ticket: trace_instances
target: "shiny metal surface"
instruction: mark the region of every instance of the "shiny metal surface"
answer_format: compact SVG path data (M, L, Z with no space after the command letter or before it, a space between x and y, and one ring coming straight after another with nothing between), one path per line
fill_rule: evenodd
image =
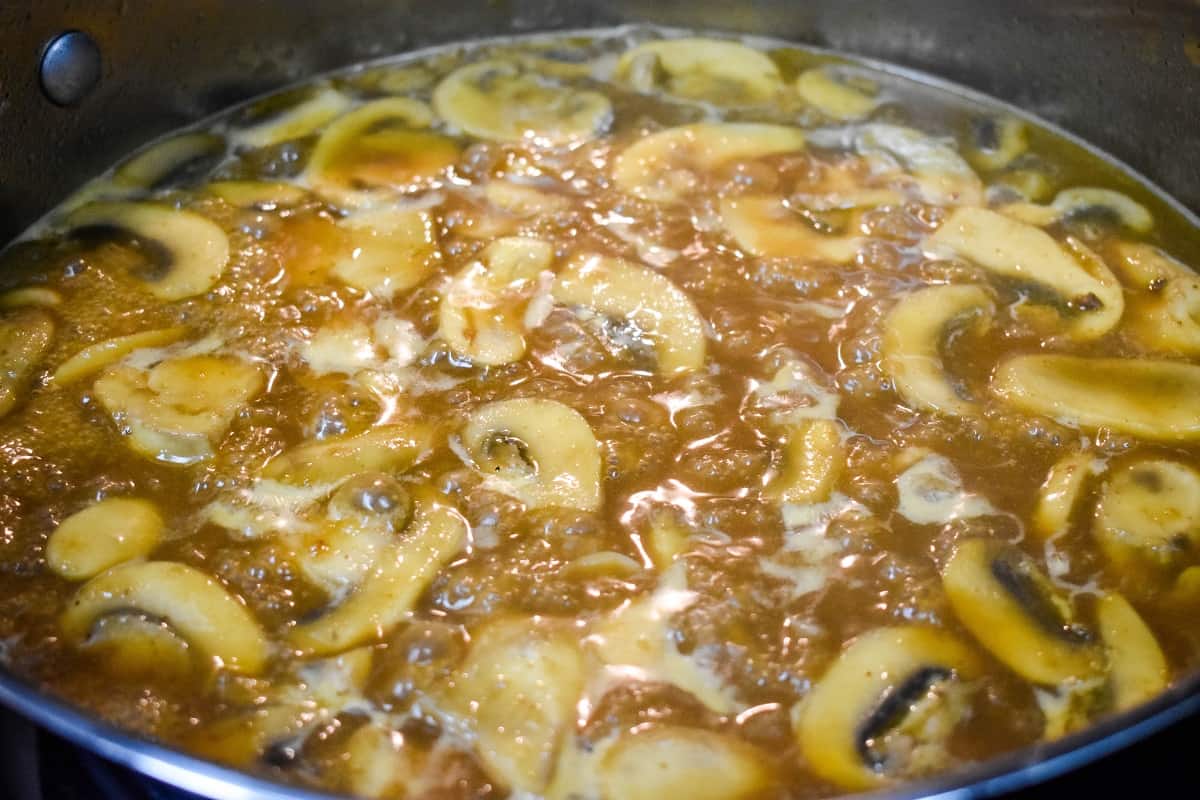
M60 106L74 105L82 101L99 83L102 72L102 58L98 45L86 32L74 30L62 33L51 40L44 49L39 67L39 80L43 93L49 101Z
M876 58L927 71L1016 104L1115 154L1196 211L1200 209L1200 1L1132 3L1076 0L994 3L941 0L830 0L826 2L731 2L670 0L658 3L551 0L465 0L452 5L421 0L353 0L330 2L200 0L185 4L156 4L145 0L77 2L8 0L0 9L0 243L17 233L76 186L142 142L233 103L307 75L426 44L532 30L573 28L636 21L757 33ZM1200 712L1200 675L1136 710L1117 716L1070 737L1003 756L972 769L873 797L975 799L1019 789L1078 767ZM55 700L0 668L0 703L103 757L199 795L226 800L311 800L325 795L271 783L120 732ZM44 42L68 29L81 29L95 38L104 55L102 81L75 107L58 107L43 95L38 71Z

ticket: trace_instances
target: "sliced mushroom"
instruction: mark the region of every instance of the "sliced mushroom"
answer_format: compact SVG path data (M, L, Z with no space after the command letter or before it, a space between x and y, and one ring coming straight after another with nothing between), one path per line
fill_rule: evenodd
M406 291L420 284L432 274L440 260L434 217L423 209L387 209L364 211L348 216L337 224L350 235L347 251L333 266L332 274L343 282L379 297L390 299L398 292Z
M956 710L948 698L928 697L936 686L952 680L971 680L982 672L982 664L974 652L952 635L938 629L915 627L880 628L855 638L795 710L793 717L795 734L809 766L822 777L847 790L872 789L890 778L908 777L910 764L898 763L880 746L891 731L902 727L906 719L922 701L945 706L952 716ZM952 718L946 726L930 726L948 739L959 720ZM945 742L916 742L917 746L942 747Z
M405 471L431 451L437 431L435 426L420 422L407 422L381 425L359 434L337 436L303 443L285 452L269 462L263 471L263 477L291 485L314 486L335 484L349 476L361 473L399 473Z
M657 571L661 573L666 571L672 563L682 556L689 548L690 532L680 521L674 510L659 509L650 516L645 544Z
M461 67L445 78L433 91L433 104L439 116L465 133L479 138L508 142L531 140L536 143L569 144L588 140L604 132L612 120L612 106L607 97L598 92L565 86L520 64L497 60L490 60Z
M939 229L926 240L927 249L936 254L949 251L1005 278L1036 286L1052 293L1071 333L1075 338L1090 340L1103 335L1117 325L1124 310L1124 299L1121 285L1101 261L1077 244L1077 251L1083 257L1076 257L1044 231L1001 214L981 208L959 208L952 212Z
M530 398L499 401L485 405L472 412L461 435L473 467L486 477L492 488L519 499L529 507L564 506L592 512L599 508L601 500L600 450L594 435L586 420L576 410L556 401Z
M418 775L406 748L403 735L377 722L369 722L353 732L344 745L344 760L334 768L342 777L346 789L356 797L379 798L390 796L405 796L406 791Z
M42 287L24 287L3 292L0 296L0 310L5 310L31 307L52 308L61 305L63 299L60 293L53 289Z
M891 377L904 400L916 408L961 417L978 414L978 405L963 395L946 371L942 356L942 345L952 325L974 326L978 329L986 326L996 310L989 295L982 287L971 285L947 285L928 287L903 296L885 319L882 349L882 366Z
M213 447L242 409L265 388L264 377L256 366L233 356L193 355L168 358L145 370L124 362L109 369L95 381L94 396L112 416L134 451L153 460L176 464L192 464L213 456Z
M1069 606L1029 556L1013 545L998 541L974 538L961 542L942 571L943 587L958 619L994 656L1022 677L1034 683L1052 686L1094 677L1099 671L1102 662L1090 634L1069 621Z
M0 318L0 418L13 410L26 392L40 362L50 347L55 333L54 319L48 312L38 309L23 309Z
M114 230L133 238L152 263L142 274L134 277L152 294L162 300L173 301L205 293L220 280L230 259L229 243L225 232L213 222L194 212L146 203L114 202L89 204L72 213L66 223L77 232L89 229Z
M253 685L253 694L243 700L248 707L242 712L222 716L200 727L185 739L191 748L207 758L241 766L286 766L292 764L314 731L331 724L337 726L336 718L344 711L363 711L362 693L371 670L372 651L367 648L359 648L332 658L291 662L288 669L273 674L270 681Z
M1025 220L1032 224L1047 225L1057 220L1061 213L1049 206L1037 205L1050 193L1052 186L1051 181L1045 170L1032 167L1011 168L992 176L993 185L1001 189L1008 195L1016 195L1024 202L1013 205L1026 205L1049 213L1049 218L1044 221ZM996 210L1004 211L1003 207Z
M703 319L689 297L666 277L648 268L621 259L582 254L571 260L559 273L553 289L554 299L563 305L584 307L605 315L626 318L653 343L659 372L668 374L702 368L705 360L706 339Z
M59 575L70 580L81 580L90 578L115 565L148 555L159 543L164 523L153 503L147 500L132 498L107 498L68 517L50 534L45 551L47 565Z
M919 198L925 202L943 205L980 205L983 200L983 183L949 141L936 138L913 128L883 123L867 123L858 125L814 131L809 134L809 144L819 147L851 150L881 162L880 167L889 163L896 164L907 172L902 181L912 186Z
M999 119L987 118L977 121L976 137L977 141L969 156L974 164L983 170L997 170L1004 169L1027 151L1028 145L1025 122L1013 117L1004 117Z
M1101 549L1117 571L1143 590L1162 585L1195 560L1200 541L1200 472L1186 464L1164 459L1134 461L1114 470L1102 487L1095 511L1093 534Z
M783 464L779 473L766 488L767 495L780 502L806 505L826 502L844 470L846 456L838 424L829 420L814 419L800 422L790 428L783 453Z
M328 126L313 149L305 173L308 183L322 193L352 205L358 205L370 191L379 189L400 190L435 180L458 160L460 147L454 140L428 130L433 121L433 113L425 103L407 98L386 98L367 103L344 115Z
M1154 218L1145 207L1128 196L1114 190L1092 187L1077 187L1060 191L1053 200L1051 205L1063 215L1069 216L1098 210L1111 215L1119 222L1137 233L1147 233L1154 227Z
M1106 594L1096 603L1097 626L1108 652L1109 682L1113 697L1113 708L1117 711L1127 710L1152 698L1167 688L1170 673L1166 659L1153 633L1128 601L1119 594Z
M806 217L790 208L778 198L766 196L743 196L722 199L720 206L721 220L740 248L755 256L770 258L813 258L839 263L854 261L861 244L861 238L852 235L836 236L818 230Z
M195 648L210 659L214 667L251 675L259 673L267 664L269 649L263 630L245 605L213 578L194 568L179 562L132 562L113 567L82 586L59 620L63 635L78 645L91 635L98 622L107 615L136 612L150 619L162 620Z
M223 138L213 133L193 132L170 137L159 141L142 150L116 168L111 180L115 186L130 190L153 190L172 183L189 174L205 174L226 153L226 144Z
M500 365L519 360L526 351L525 333L530 328L527 311L543 272L550 268L554 259L554 248L548 242L528 237L505 237L495 241L485 249L480 260L463 268L443 295L439 308L439 334L457 354L481 365Z
M676 201L695 191L701 176L731 162L803 150L805 146L805 133L797 127L752 123L696 123L667 129L642 138L621 152L615 159L613 177L618 188L643 199L661 202Z
M205 191L220 198L231 205L243 208L254 208L267 211L299 204L308 196L304 189L292 184L272 181L238 180L213 181L204 186Z
M546 787L564 737L570 733L576 716L575 707L583 694L585 674L584 662L573 630L540 623L535 619L509 619L492 622L476 634L466 661L449 682L442 703L447 710L463 718L474 730L477 754L491 776L512 792L536 796Z
M332 120L346 112L352 104L351 99L337 90L327 87L322 87L293 103L290 92L261 101L254 124L234 130L233 135L239 145L254 148L265 147L311 135Z
M772 773L767 757L752 746L730 736L703 729L670 724L656 724L649 727L640 726L620 736L603 755L598 769L599 787L603 800L662 800L666 798L687 798L691 800L736 800L761 796L772 784Z
M86 638L78 644L79 649L92 657L93 661L111 674L125 680L137 677L156 679L189 677L198 665L191 643L172 628L170 623L135 612L129 613L113 612L96 620Z
M53 380L60 385L66 385L87 378L121 360L136 350L166 346L179 341L186 337L188 332L183 326L147 331L121 336L95 343L84 348L59 366L53 373Z
M1049 471L1039 490L1038 501L1031 520L1033 532L1041 539L1049 539L1067 530L1071 517L1083 494L1085 486L1092 472L1094 457L1084 452L1076 452L1063 457Z
M412 518L412 500L406 489L394 478L384 473L362 473L349 479L334 492L327 506L327 520L315 529L302 534L295 562L307 580L320 587L331 597L341 596L360 585L380 558L384 556L398 534L406 528Z
M778 68L766 54L738 42L701 38L681 38L648 42L633 48L622 55L616 67L616 77L641 92L662 91L681 98L735 105L746 105L766 102L777 96L784 87Z
M894 481L898 496L896 513L917 525L944 525L956 519L964 519L997 514L997 510L985 497L965 490L958 471L949 459L939 454L923 452L921 448L912 448L898 454L896 461L906 463L915 458Z
M555 194L522 184L506 180L491 180L484 185L484 194L489 204L509 214L519 217L532 217L555 214L566 211L570 208L570 201L566 196Z
M854 120L868 116L878 104L878 99L871 94L836 78L828 67L819 67L803 71L796 79L795 88L802 100L828 117L839 120Z
M1132 284L1143 291L1130 298L1126 326L1138 344L1150 350L1191 356L1200 355L1200 276L1183 264L1154 247L1143 243L1120 243L1119 248L1122 273Z
M1110 428L1122 433L1158 441L1189 441L1200 437L1200 367L1177 362L1145 359L1091 358L1062 355L1025 355L1010 358L998 367L991 381L991 392L1024 411L1051 417L1062 423L1087 429Z
M387 634L407 617L436 574L458 555L467 540L466 522L455 510L428 494L418 494L412 521L403 535L383 550L354 592L313 620L299 624L287 634L290 646L307 653L326 655L339 653Z

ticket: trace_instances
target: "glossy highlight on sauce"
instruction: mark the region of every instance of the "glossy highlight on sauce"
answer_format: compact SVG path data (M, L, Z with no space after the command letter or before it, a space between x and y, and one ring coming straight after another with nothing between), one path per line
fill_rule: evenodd
M259 775L354 796L389 798L816 798L903 783L1066 734L1152 698L1200 663L1200 277L1195 220L1092 152L1006 108L879 67L776 43L636 28L445 47L337 73L245 105L150 145L82 189L0 256L0 653L9 669L123 728Z

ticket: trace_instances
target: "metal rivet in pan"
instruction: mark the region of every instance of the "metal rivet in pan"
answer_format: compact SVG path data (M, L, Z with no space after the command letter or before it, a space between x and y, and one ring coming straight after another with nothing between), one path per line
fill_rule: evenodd
M63 106L73 105L81 101L100 82L102 67L100 49L94 40L85 32L74 30L59 34L45 46L39 68L39 78L43 93L53 103Z

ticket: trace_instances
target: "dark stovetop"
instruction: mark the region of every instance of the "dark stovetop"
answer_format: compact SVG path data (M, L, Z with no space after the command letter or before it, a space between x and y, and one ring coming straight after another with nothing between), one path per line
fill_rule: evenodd
M195 797L111 764L29 724L0 707L0 800L200 800ZM1200 797L1193 773L1196 764L1191 759L1200 757L1200 717L1196 717L1086 768L1011 797L1006 800L1066 800L1072 798L1095 800L1119 796L1125 800L1141 800L1135 791L1150 799Z

